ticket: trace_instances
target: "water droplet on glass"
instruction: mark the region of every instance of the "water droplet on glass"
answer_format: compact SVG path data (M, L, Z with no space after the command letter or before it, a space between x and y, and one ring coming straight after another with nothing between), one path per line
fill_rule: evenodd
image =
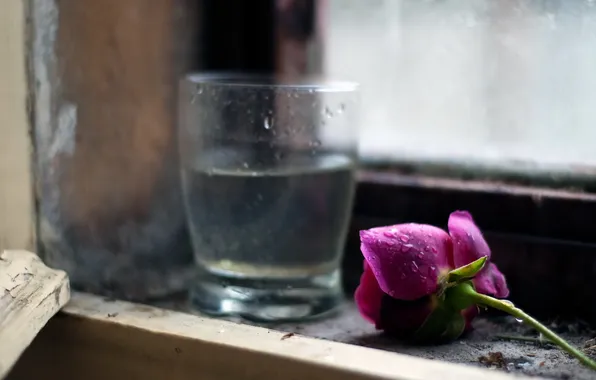
M337 111L338 114L342 114L345 110L345 104L343 103L341 103Z
M322 143L320 143L322 142L318 140L314 140L309 142L309 146L314 147L320 147Z
M266 117L264 120L264 128L269 130L270 129L272 128L274 123L274 119L272 118Z
M194 104L196 101L198 97L198 95L202 94L203 90L204 89L200 88L191 95L191 104Z
M326 107L325 110L325 116L328 118L332 118L334 116L333 113L329 107Z
M244 168L248 168L249 166L247 162L245 162L242 164Z

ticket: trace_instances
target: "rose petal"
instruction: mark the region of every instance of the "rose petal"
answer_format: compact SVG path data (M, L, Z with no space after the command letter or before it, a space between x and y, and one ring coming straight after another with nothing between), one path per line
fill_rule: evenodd
M395 337L402 338L410 338L424 323L433 310L434 304L431 297L426 297L412 301L397 300L388 296L383 297L382 310L379 323L377 323L377 329L382 330Z
M437 282L439 274L442 270L449 267L448 259L451 253L451 240L446 232L434 226L410 223L369 229L360 232L361 246L362 253L373 272L382 291L394 298L405 300L413 300L433 293L437 288Z
M480 272L473 281L477 291L483 294L494 296L498 298L506 298L509 294L509 290L504 275L500 272L495 264L491 263Z
M361 315L370 322L377 325L380 320L380 318L382 299L385 295L380 288L372 271L365 261L364 264L364 271L360 279L360 283L355 292L354 298Z
M448 227L449 233L453 241L453 263L456 268L466 265L484 256L488 256L489 261L490 259L491 251L480 230L475 224L471 215L466 211L456 211L450 214L448 222Z
M494 263L489 264L489 268L492 272L494 284L496 290L495 297L500 298L505 298L509 296L510 291L509 291L505 276L500 271Z

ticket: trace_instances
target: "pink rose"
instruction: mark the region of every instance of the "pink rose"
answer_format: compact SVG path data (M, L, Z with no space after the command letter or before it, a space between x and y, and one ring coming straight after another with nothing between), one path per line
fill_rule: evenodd
M461 267L485 256L490 260L491 252L481 232L474 222L471 215L465 211L455 211L450 215L448 223L449 234L441 229L430 225L409 223L374 228L360 232L361 250L365 260L364 269L359 286L355 293L355 300L362 316L381 330L403 337L411 336L428 320L430 315L437 310L432 323L438 326L444 324L440 319L454 319L444 321L445 325L437 327L437 331L450 330L444 338L453 338L459 336L466 328L470 329L470 322L478 313L475 305L450 315L450 309L442 304L439 295L442 290L441 283L452 269ZM487 261L484 267L472 280L477 292L504 299L509 293L505 278L496 265ZM447 325L451 323L458 326L456 319L461 319L461 329Z

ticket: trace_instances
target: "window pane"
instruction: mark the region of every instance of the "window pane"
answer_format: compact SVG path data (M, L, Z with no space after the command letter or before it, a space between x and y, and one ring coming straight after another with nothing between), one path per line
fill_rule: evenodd
M596 165L596 0L329 0L325 23L326 72L331 75L355 79L363 84L361 150L364 158L471 163L511 168L583 170Z

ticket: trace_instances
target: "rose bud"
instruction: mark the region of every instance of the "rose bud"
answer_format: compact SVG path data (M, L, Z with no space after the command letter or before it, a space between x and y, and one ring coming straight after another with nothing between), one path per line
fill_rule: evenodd
M410 223L374 228L360 232L361 250L365 259L364 272L355 294L355 299L361 314L378 329L405 339L438 341L454 339L471 327L470 322L477 314L476 306L472 305L457 311L444 300L444 285L450 272L486 256L486 261L472 281L478 292L502 298L508 296L509 292L504 277L495 265L489 262L491 253L487 243L468 212L456 211L451 214L448 222L449 234L440 228L423 224Z
M472 326L470 322L478 313L477 305L485 308L490 307L506 312L537 330L546 339L579 360L585 366L596 372L596 362L548 328L509 301L500 299L508 296L509 292L505 278L496 265L490 262L491 252L481 232L468 212L456 211L451 214L448 221L448 232L430 225L410 223L369 229L360 232L361 250L365 260L360 284L355 293L356 303L363 317L379 329L397 337L419 343L438 343L455 339Z

